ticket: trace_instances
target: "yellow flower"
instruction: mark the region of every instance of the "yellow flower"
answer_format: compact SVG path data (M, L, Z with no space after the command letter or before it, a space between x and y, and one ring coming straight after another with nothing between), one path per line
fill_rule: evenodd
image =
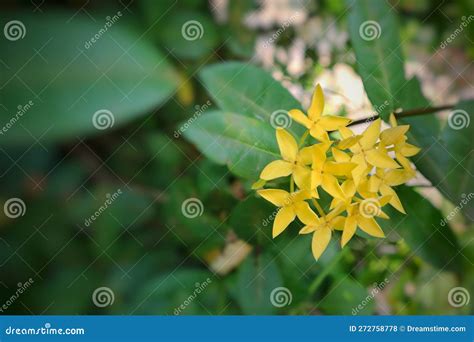
M347 211L347 217L344 218L343 231L341 239L341 247L344 247L354 235L358 226L363 231L368 234L375 237L381 238L385 237L384 232L376 221L374 217L389 218L386 214L382 212L381 208L389 201L390 197L389 196L385 196L378 199L374 198L367 199L353 204Z
M319 83L315 89L310 106L308 110L308 115L306 116L300 109L293 109L289 111L290 117L307 128L312 136L316 139L322 142L329 142L329 137L327 132L334 131L349 124L351 120L340 116L322 115L324 107L324 95Z
M410 169L384 169L376 168L375 173L370 176L359 184L358 191L364 198L369 198L374 197L379 193L384 196L390 196L389 204L402 213L406 214L402 204L398 196L392 187L405 183L414 176L414 171ZM385 148L382 144L379 148L383 151Z
M313 233L312 242L312 251L313 255L316 260L320 257L327 247L331 238L332 232L335 229L341 229L344 221L344 217L338 216L341 212L341 208L337 208L332 211L323 217L319 218L312 210L311 213L299 219L306 225L300 230L299 234L306 234Z
M296 139L288 131L277 127L276 138L282 159L271 161L261 172L259 180L252 185L262 197L279 208L273 224L272 233L274 238L282 233L297 217L305 226L300 230L300 234L313 234L311 247L314 258L318 260L329 244L334 230L342 230L341 247L345 246L359 229L372 236L381 238L385 236L375 218L386 219L390 218L380 209L388 203L399 211L405 213L402 203L395 191L394 187L406 182L416 174L408 158L419 152L419 148L406 142L409 125L398 126L393 113L390 118L391 128L381 131L382 121L378 119L371 123L362 134L356 135L347 126L351 120L342 117L332 116L322 116L324 105L324 98L321 87L317 84L307 116L302 111L294 109L289 112L293 119L308 129L300 139L301 146L310 135L318 142L300 149ZM286 176L291 176L289 184L290 192L279 189L259 189L265 186L267 181ZM319 186L331 197L330 212L327 214L315 198L319 198L318 190ZM342 139L331 140L328 132L339 130ZM320 216L315 213L306 200L310 200ZM300 190L295 192L295 182Z
M372 166L383 168L395 169L400 167L388 154L386 151L382 151L378 149L377 141L379 137L381 128L381 120L377 119L363 132L360 139L353 145L349 149L353 154L351 161L357 164L357 166L352 173L356 186L364 176L365 177L370 170ZM345 140L355 135L352 131L345 127L338 129Z
M305 200L312 198L308 191L302 190L292 193L279 189L263 189L257 191L263 198L280 208L274 220L272 231L272 236L274 238L283 232L291 222L293 222L296 216L301 220L305 219L312 211L308 204Z
M339 184L336 176L346 176L350 175L352 170L356 167L356 164L349 162L340 162L328 161L326 154L330 144L317 144L313 146L312 155L311 190L315 189L317 198L317 187L320 186L329 194L335 198L344 199L344 193Z
M264 180L270 180L286 176L293 175L295 182L301 190L309 188L310 182L310 170L306 165L311 164L311 149L309 146L298 151L298 146L296 141L290 133L281 128L277 128L276 132L276 136L282 160L276 160L269 163L262 171L259 177Z
M407 170L411 170L410 162L407 158L415 155L419 153L421 149L413 145L406 142L407 138L405 133L409 130L409 125L398 126L393 112L390 116L390 123L392 127L388 129L381 133L381 142L382 140L387 147L392 144L394 145L393 149L395 153L395 156L399 163Z

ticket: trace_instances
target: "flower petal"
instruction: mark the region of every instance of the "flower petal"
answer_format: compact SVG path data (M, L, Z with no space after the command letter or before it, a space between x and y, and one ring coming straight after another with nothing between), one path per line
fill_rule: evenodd
M311 189L315 189L322 184L322 174L320 171L314 170L311 173Z
M313 169L318 170L322 170L324 164L326 160L326 150L327 152L326 144L317 144L312 146L312 165Z
M332 154L336 162L350 162L350 155L336 148L332 148Z
M356 191L356 189L355 184L353 180L347 179L341 185L341 187L346 197L350 198L354 196Z
M323 189L333 197L338 198L344 200L344 193L337 180L333 175L326 173L322 175L322 182L321 184Z
M322 116L318 123L321 127L327 131L333 131L346 126L351 122L351 120L347 118L339 116L325 115L326 116Z
M377 141L378 138L380 133L381 125L381 120L377 119L366 129L362 135L362 137L359 142L361 146L365 149L368 149L373 147Z
M313 123L312 122L301 110L297 109L293 109L288 112L288 113L291 118L302 125L309 129Z
M350 128L346 127L340 127L339 129L339 133L340 133L343 139L347 139L353 136L354 136L354 134Z
M402 138L408 130L410 126L408 125L403 125L395 127L389 128L383 131L380 135L380 139L384 144L388 146L394 144Z
M315 259L317 260L325 250L327 247L330 241L331 237L331 231L328 227L324 226L319 229L316 230L313 235L312 242L312 252Z
M297 159L298 163L305 165L308 165L312 163L312 152L313 148L312 146L308 146L301 149L298 154Z
M317 84L312 96L312 100L310 106L308 110L308 117L313 121L314 121L319 118L322 114L324 107L324 95L321 86Z
M345 221L344 229L342 234L341 241L341 247L344 247L350 240L352 238L356 231L357 226L357 222L356 218L352 216L348 216Z
M295 163L298 151L298 147L296 141L292 135L287 131L281 128L277 128L276 132L276 136L280 152L284 160Z
M341 140L337 143L337 147L342 150L345 149L349 148L353 146L357 143L359 142L359 140L363 137L360 135L354 135L356 136L351 136L342 140Z
M258 190L257 193L265 199L275 205L275 206L282 207L286 205L289 205L290 201L289 203L290 194L286 191L279 189L261 189L263 190Z
M395 115L392 113L391 112L389 119L390 125L393 127L397 127L397 123Z
M389 203L390 205L400 212L404 214L406 214L406 213L402 204L398 196L394 190L388 186L383 184L380 188L380 193L385 196L391 196Z
M324 172L325 172L338 176L349 176L351 175L351 171L357 166L357 164L349 162L335 162L329 161L324 164Z
M303 227L299 232L299 234L306 234L313 233L315 231L316 227L314 226L309 226L307 225Z
M371 149L371 150L365 152L366 160L368 163L376 167L381 168L395 169L400 167L393 159L389 157L389 155L375 149Z
M400 152L406 157L410 157L415 155L419 153L421 150L419 147L412 145L408 143L405 143L401 149Z
M303 189L310 190L311 186L311 170L307 167L296 165L294 169L293 174L294 180L299 189Z
M330 141L329 137L327 133L320 125L316 124L310 129L310 133L312 137L313 137L319 141L324 142L328 142Z
M412 173L404 169L393 169L388 171L385 175L384 179L384 183L390 186L393 186L400 185L412 178Z
M296 215L292 206L288 207L284 207L280 208L275 218L273 226L272 234L273 238L274 238L281 234L288 226L295 219Z
M357 164L356 168L352 170L352 176L356 186L357 186L362 179L368 173L367 168L368 170L368 166L363 155L361 154L356 154L352 157L351 161Z
M301 189L301 190L294 192L291 195L293 202L294 203L295 203L306 200L311 198L311 192L306 189Z
M374 218L368 218L364 217L360 214L357 219L358 223L358 224L363 231L368 234L372 236L381 238L385 237L385 236L382 230Z
M344 225L345 221L346 218L342 216L337 216L331 220L331 224L333 229L341 231L344 229Z
M295 165L287 161L281 160L276 160L271 162L267 165L265 167L260 174L260 178L264 180L272 180L281 177L287 176L292 173Z
M377 193L379 190L382 181L378 176L374 175L373 175L369 177L368 184L368 191L370 192Z
M320 220L318 217L310 207L308 203L303 201L295 204L294 208L296 214L300 221L304 223L306 225L317 226L321 224Z

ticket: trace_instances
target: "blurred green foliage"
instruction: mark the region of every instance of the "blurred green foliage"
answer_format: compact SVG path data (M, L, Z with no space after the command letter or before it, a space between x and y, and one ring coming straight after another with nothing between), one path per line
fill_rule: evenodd
M270 231L275 208L254 196L251 186L262 168L278 152L269 118L276 110L298 108L302 105L254 59L254 47L262 31L273 33L282 27L277 23L255 29L244 24L248 14L264 5L250 0L230 2L223 20L218 17L215 2L142 0L126 5L117 2L59 1L35 6L26 1L9 1L1 5L1 24L20 19L27 29L23 40L0 39L0 126L9 122L19 107L31 100L34 104L0 136L1 203L19 197L25 204L24 215L14 219L0 212L0 303L5 314L177 314L311 314L353 314L358 306L357 314L472 314L473 302L458 308L448 303L449 291L457 286L474 289L473 259L472 201L451 222L441 222L473 189L472 124L462 130L452 130L435 115L404 119L411 127L413 143L424 149L414 164L442 195L441 204L427 199L422 187L400 188L408 216L389 213L392 219L383 225L387 239L355 238L343 251L333 242L318 263L311 257L309 236L298 236L298 223L293 223L286 234L273 241ZM406 44L421 39L414 34L429 26L436 33L424 46L430 51L454 31L464 13L472 13L472 2L401 1L396 7L396 16L385 1L362 1L358 4L342 1L302 1L308 16L329 20L350 36L343 53L353 54L351 65L360 75L372 106L389 101L382 114L385 119L392 110L429 106L417 78L406 79L405 67ZM322 72L317 49L304 52L312 67L300 76L283 76L310 89L315 76ZM359 25L368 20L380 21L383 34L376 40L360 40ZM473 58L472 23L453 45ZM104 108L113 114L113 125L101 130L93 125L93 114ZM113 302L103 308L94 303L94 290L107 286L113 293ZM188 21L197 21L203 29L200 39L186 39L182 29ZM302 33L289 24L276 40L286 47ZM198 198L198 215L183 215L183 202ZM119 10L123 14L93 43L87 44ZM31 277L35 283L18 298L11 299L18 287ZM273 302L274 289L288 289L283 306ZM455 108L473 113L473 101L464 101ZM215 270L218 259L233 265L225 272Z

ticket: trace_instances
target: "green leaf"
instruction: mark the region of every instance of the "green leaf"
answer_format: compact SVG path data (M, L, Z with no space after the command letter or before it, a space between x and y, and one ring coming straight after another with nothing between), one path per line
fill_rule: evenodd
M281 304L275 296L278 291L285 291L285 295L288 295L288 289L285 290L277 288L282 287L282 281L279 270L271 255L261 254L254 258L248 256L238 270L238 276L237 283L238 289L237 300L242 309L244 314L248 315L263 314L271 314L275 312L277 307L272 304L272 298L276 301L277 305Z
M274 218L279 209L262 198L258 198L253 195L251 195L236 205L232 211L228 222L229 226L234 230L239 237L252 244L268 245L272 243L272 235L271 235Z
M213 53L215 48L219 41L218 30L211 17L195 11L184 10L174 6L172 10L168 13L167 9L161 12L154 12L156 15L152 23L159 23L151 26L154 30L153 34L164 48L172 52L177 58L192 59L196 59ZM163 12L168 14L163 16Z
M474 218L474 205L473 201L466 200L470 192L474 187L474 159L472 137L474 133L474 125L470 122L470 116L474 111L474 101L465 101L458 104L451 112L451 124L447 123L442 130L436 115L428 115L411 117L400 119L398 123L411 125L408 134L409 142L423 149L419 154L411 158L420 172L450 201L457 207L458 205L467 218ZM429 107L429 103L424 97L418 80L414 78L409 81L400 95L400 100L403 104L403 109L424 108Z
M298 101L277 81L272 78L272 76L265 71L257 67L247 63L233 62L227 62L206 67L201 71L200 76L208 92L222 110L240 114L255 118L266 123L269 127L271 122L288 127L284 124L289 122L289 118L285 112L289 110L302 107ZM299 135L303 132L303 127L294 122L287 128L291 131ZM273 117L271 113L275 113Z
M278 149L275 135L275 131L271 126L253 118L245 117L235 114L218 111L214 111L205 114L194 121L184 133L185 137L197 146L199 150L210 159L219 164L226 164L233 173L244 178L257 179L263 167L273 160L281 158Z
M393 210L389 211L390 220L380 220L379 222L384 228L384 232L389 233L393 228L404 239L411 248L415 254L436 267L453 271L459 271L461 264L460 256L459 252L460 248L455 236L439 210L432 205L428 200L424 198L410 187L402 186L397 188L397 192L406 211L407 216Z
M471 200L474 187L474 144L473 140L474 132L474 123L469 121L472 119L474 111L474 100L460 102L451 112L450 119L442 131L439 143L443 150L440 156L443 160L439 162L445 173L437 186L441 191L455 206L459 207L471 222L474 218L474 201Z
M398 94L403 88L406 82L404 77L403 58L395 13L386 1L372 0L362 0L353 4L349 16L349 29L351 40L356 56L358 72L363 81L364 87L371 102L381 116L386 119L390 113L399 107Z
M326 296L325 295L318 305L326 314L349 315L368 315L373 313L375 300L373 295L369 295L367 290L360 283L355 280L352 280L349 276L345 276L342 280L336 280Z
M0 143L28 143L40 138L42 142L74 138L79 135L104 133L93 125L93 115L104 108L112 114L99 114L99 118L108 119L101 124L113 122L113 129L149 111L168 98L177 86L177 77L164 57L146 39L131 31L126 23L121 23L122 16L112 16L116 22L105 30L106 20L102 18L95 21L88 17L66 12L53 12L40 15L17 12L2 14L2 23L18 18L26 28L25 38L14 41L1 38L2 63L0 63L2 97L0 109L0 126L9 128L0 132ZM20 105L24 114L16 114Z

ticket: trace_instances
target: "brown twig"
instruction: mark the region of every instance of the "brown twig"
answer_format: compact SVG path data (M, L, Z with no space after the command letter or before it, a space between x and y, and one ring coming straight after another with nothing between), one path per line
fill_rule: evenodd
M452 105L446 105L435 107L418 108L399 112L394 114L397 119L414 116L428 114L444 110L453 108L455 106L451 104ZM379 118L379 115L374 115L372 116L352 121L348 126L356 125L370 122L375 120Z

